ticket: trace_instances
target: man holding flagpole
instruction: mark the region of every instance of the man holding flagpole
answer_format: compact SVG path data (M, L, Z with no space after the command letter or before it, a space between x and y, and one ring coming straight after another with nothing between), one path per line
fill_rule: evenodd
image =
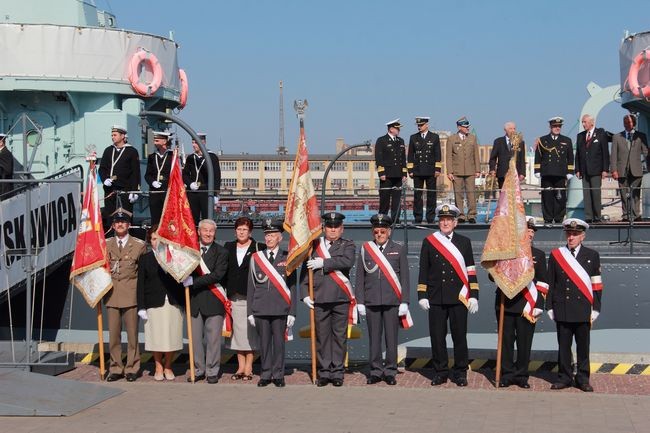
M398 332L399 325L408 328L412 323L408 309L409 297L409 271L406 246L390 240L392 221L389 215L377 214L370 219L374 241L363 243L357 262L355 293L359 315L366 316L369 334L369 349L370 373L366 384L374 384L383 380L389 385L396 385ZM386 359L382 361L382 336L385 332L386 350Z

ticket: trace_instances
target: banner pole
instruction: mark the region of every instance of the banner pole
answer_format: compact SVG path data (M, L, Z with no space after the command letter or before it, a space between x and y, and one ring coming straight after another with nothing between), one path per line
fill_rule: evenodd
M315 315L314 308L310 308L310 329L311 351L311 365L312 383L316 383L317 380L316 353ZM314 297L314 287L313 270L309 268L308 272L309 286L309 296L313 303Z
M503 339L503 333L504 311L504 301L505 295L500 289L500 308L499 315L497 353L496 366L495 387L498 391L499 387L499 383L501 376L501 359Z
M101 381L105 380L105 356L104 351L103 328L103 315L102 311L101 302L97 306L97 314L98 336L99 361L100 377Z
M186 315L187 324L188 340L188 348L190 368L190 377L191 383L195 383L195 370L193 349L192 326L191 321L191 317L190 298L189 287L185 287L185 293Z

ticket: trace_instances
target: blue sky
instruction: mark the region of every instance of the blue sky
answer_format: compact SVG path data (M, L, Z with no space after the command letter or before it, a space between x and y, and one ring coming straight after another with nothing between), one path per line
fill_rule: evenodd
M290 152L294 152L299 128L293 109L293 100L305 98L309 101L306 122L307 138L311 153L332 153L337 137L352 145L385 134L385 123L398 116L405 125L401 135L406 138L415 131L414 116L429 115L434 129L455 130L455 120L464 115L470 119L482 143L488 143L501 134L504 121L514 120L528 141L549 131L545 120L557 114L566 118L564 133L575 139L580 111L588 96L586 86L590 80L604 87L619 83L618 49L625 29L633 33L650 30L650 22L645 18L646 2L584 1L417 1L249 1L157 1L97 0L98 7L115 13L119 27L164 35L173 30L179 46L179 63L188 73L190 88L188 107L179 114L197 129L208 133L209 148L218 149L220 141L224 153L266 153L274 151L278 143L278 80L284 80L285 141ZM615 132L622 129L623 108L611 103L598 118L597 124Z

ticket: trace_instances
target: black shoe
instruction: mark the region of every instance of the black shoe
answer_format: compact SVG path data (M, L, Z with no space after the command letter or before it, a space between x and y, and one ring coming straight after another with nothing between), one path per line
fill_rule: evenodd
M343 384L343 379L342 379L336 378L338 379L332 379L331 382L334 387L341 387Z
M285 387L286 383L285 384L285 379L273 379L273 384L277 387Z
M265 387L269 385L272 381L269 379L260 379L257 384L258 387Z
M591 219L586 219L585 222L589 224L593 223L595 221Z
M516 381L517 386L524 389L530 389L530 386L527 379L523 378L520 378L520 379Z
M375 384L381 382L382 379L380 377L370 375L367 380L367 384L370 385Z
M639 216L639 217L634 218L634 222L640 222L642 221L642 217Z
M205 380L206 377L205 374L200 374L202 375L196 375L195 378L195 382L196 382L200 381ZM192 382L191 377L192 376L188 377L187 378L187 382Z
M325 386L329 383L329 379L325 378L319 378L317 381L316 385L319 387L321 387Z
M594 391L592 386L588 383L584 383L586 384L577 385L577 389L578 388L584 392L592 392Z
M108 382L113 382L122 379L124 376L121 374L114 373L110 373L106 378L107 383Z
M501 379L499 382L498 387L501 388L506 388L512 385L512 383L510 379Z
M559 390L564 389L569 387L570 385L563 382L556 382L551 385L551 389L554 390Z
M414 224L422 224L423 222L421 219L419 220L414 220Z
M471 216L468 220L469 223L474 224L476 223L476 219L472 217Z
M137 374L133 373L127 373L125 376L127 382L133 382L137 380Z
M384 379L385 383L388 385L396 385L397 383L397 382L394 376L386 376Z
M433 380L431 381L431 385L434 386L436 386L444 384L447 382L447 378L446 377L438 376L434 376Z
M219 377L216 375L212 376L207 376L207 383L210 384L217 384L219 380Z
M460 387L466 387L468 384L467 379L463 377L459 378L458 377L455 381L456 385Z

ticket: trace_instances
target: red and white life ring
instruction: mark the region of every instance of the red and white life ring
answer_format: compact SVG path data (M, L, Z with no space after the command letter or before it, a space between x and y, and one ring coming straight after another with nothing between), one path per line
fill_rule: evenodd
M162 82L162 78L163 74L161 66L156 56L152 53L145 50L140 50L132 56L129 65L129 74L128 78L134 91L141 96L148 97L152 96L159 88ZM139 70L141 63L152 71L153 75L152 81L148 83L140 81Z
M628 75L628 84L633 95L639 98L641 97L650 98L650 83L639 84L638 76L641 68L644 64L650 61L649 54L650 56L650 49L647 49L640 52L634 59L630 67Z
M186 72L183 69L179 69L180 86L179 107L181 110L186 106L187 102L189 86L188 85L188 80Z

